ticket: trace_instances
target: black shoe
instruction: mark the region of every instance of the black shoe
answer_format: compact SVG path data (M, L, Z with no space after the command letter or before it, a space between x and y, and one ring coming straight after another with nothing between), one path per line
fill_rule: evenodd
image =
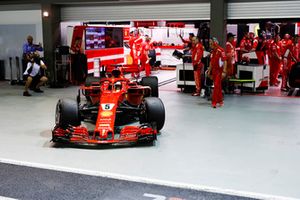
M43 93L45 91L43 91L39 88L38 88L34 90L34 92L39 93Z
M24 91L23 94L23 96L32 96L28 91Z

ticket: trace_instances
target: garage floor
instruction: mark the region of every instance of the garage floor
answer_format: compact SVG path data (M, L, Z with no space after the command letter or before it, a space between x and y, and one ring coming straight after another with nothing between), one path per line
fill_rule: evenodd
M166 107L166 124L154 146L122 148L108 148L104 149L67 147L55 146L50 142L52 129L54 125L54 113L57 100L62 97L75 98L77 87L71 87L60 89L45 88L45 94L35 94L31 97L22 97L22 86L11 86L6 82L0 82L0 111L1 115L0 126L0 162L17 163L45 168L115 177L146 182L152 182L206 190L218 190L222 192L241 193L250 196L256 193L278 196L300 198L300 173L300 133L299 128L300 114L300 102L298 98L289 98L237 95L226 96L224 108L212 109L209 102L202 98L182 93L176 88L176 82L160 87L160 95ZM162 71L156 72L160 80L175 77L175 71Z

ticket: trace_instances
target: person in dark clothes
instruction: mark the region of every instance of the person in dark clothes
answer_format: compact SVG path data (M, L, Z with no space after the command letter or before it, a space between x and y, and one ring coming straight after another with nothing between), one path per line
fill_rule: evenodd
M88 73L87 70L87 58L82 48L82 38L78 37L75 40L74 44L71 48L72 58L72 80L75 85L80 85L78 84L84 83Z

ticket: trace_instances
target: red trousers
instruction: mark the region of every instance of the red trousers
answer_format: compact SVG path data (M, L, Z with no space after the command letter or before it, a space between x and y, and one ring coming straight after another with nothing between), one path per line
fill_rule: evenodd
M148 61L144 59L141 58L141 66L142 70L145 69L145 74L146 76L150 76L151 74L151 67Z
M234 64L231 62L227 62L227 76L229 77L233 77L235 75L235 71Z
M257 51L255 52L258 60L258 64L263 65L265 64L265 55L263 51Z
M281 88L287 88L287 82L289 74L292 64L292 60L290 59L283 59L283 63L282 78L282 83Z
M271 58L269 59L270 71L270 85L276 85L278 81L278 79L277 79L279 74L281 62L277 59Z
M201 89L201 68L196 68L198 69L194 70L194 77L196 89L196 93L200 93Z
M132 50L130 53L130 55L132 58L132 64L138 64L138 58L134 53Z
M223 102L222 85L222 71L224 70L217 69L219 70L212 73L213 78L214 86L212 97L212 105L217 105L215 104Z

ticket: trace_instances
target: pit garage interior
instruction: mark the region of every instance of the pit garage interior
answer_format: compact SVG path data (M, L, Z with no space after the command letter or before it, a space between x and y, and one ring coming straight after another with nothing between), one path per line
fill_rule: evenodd
M130 21L162 21L196 23L210 22L210 35L218 38L221 46L225 46L228 24L268 22L296 23L300 22L300 1L250 0L203 0L171 1L141 0L95 1L65 0L61 1L51 0L14 0L0 2L0 58L1 62L0 101L1 118L0 123L0 199L103 199L107 200L118 199L149 199L184 200L195 199L300 199L300 157L300 133L299 128L300 114L300 101L297 95L289 96L278 88L271 87L263 93L225 94L223 107L214 109L206 98L192 96L178 87L176 80L176 70L153 70L152 75L158 77L159 89L159 97L164 103L166 115L165 124L152 145L124 146L91 146L54 144L51 140L55 121L55 109L57 101L62 98L76 99L79 86L71 85L56 88L49 85L42 87L44 93L35 93L30 97L22 97L24 86L10 83L17 78L16 68L10 68L9 57L21 56L23 44L30 33L34 38L34 43L41 42L44 49L42 53L49 71L53 70L55 63L55 50L58 45L68 45L69 27L79 25L84 22L123 25ZM49 77L55 76L51 71Z

